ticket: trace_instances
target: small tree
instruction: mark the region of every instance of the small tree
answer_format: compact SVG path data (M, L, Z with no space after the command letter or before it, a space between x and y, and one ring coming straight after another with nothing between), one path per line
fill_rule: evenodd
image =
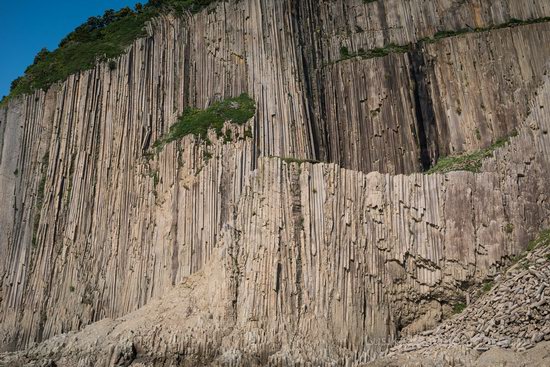
M17 78L11 82L10 89L10 90L14 90L20 83L23 79L23 77L19 77Z
M37 54L34 59L34 62L32 63L36 64L40 62L45 60L46 58L50 53L48 49L46 48L42 48Z

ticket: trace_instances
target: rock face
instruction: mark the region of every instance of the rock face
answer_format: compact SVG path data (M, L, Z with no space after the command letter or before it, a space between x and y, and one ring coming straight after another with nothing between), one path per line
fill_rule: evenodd
M0 351L16 351L50 338L26 355L7 355L6 363L34 363L32 359L50 359L59 366L187 364L280 365L307 364L348 365L365 362L386 351L399 336L426 330L451 313L454 303L465 302L467 288L495 274L513 256L523 251L532 237L550 225L547 177L550 170L550 83L548 73L550 34L550 5L546 0L440 1L363 0L305 1L242 0L219 3L201 13L177 18L169 14L153 20L147 38L137 40L114 68L102 63L47 90L13 100L0 113ZM257 115L244 127L225 125L234 132L232 141L210 135L211 146L189 135L150 157L151 145L167 131L187 105L203 108L217 100L238 95L246 91L257 103ZM461 172L439 175L420 174L441 156L483 148L516 131L517 136L483 163L481 173ZM361 58L366 50L377 50L375 58Z
M496 284L486 283L485 290L486 294L474 303L461 314L433 330L428 331L407 340L401 341L389 352L387 357L368 364L366 366L410 365L423 366L438 366L452 361L455 366L490 366L501 365L505 362L517 366L546 366L550 364L549 346L550 336L550 307L548 306L550 291L548 282L550 278L550 241L548 237L532 252L501 276L495 279ZM544 343L532 350L539 342ZM478 355L489 350L488 354Z

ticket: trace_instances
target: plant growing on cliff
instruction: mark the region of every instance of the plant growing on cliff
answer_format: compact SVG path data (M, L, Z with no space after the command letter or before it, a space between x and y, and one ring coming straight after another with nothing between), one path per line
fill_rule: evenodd
M546 247L550 246L550 229L546 229L539 233L537 237L529 242L525 251L519 254L512 258L512 264L524 262L523 267L527 267L530 262L526 261L527 254L533 251L539 247L546 246Z
M453 305L453 313L456 314L462 313L466 307L467 306L463 303L460 302Z
M493 281L488 281L484 283L482 287L482 292L484 293L488 293L492 289L494 285Z
M390 43L382 47L365 50L360 47L357 52L350 52L346 46L340 47L340 59L336 60L335 63L356 57L360 57L365 59L383 57L395 53L402 53L407 52L421 44L426 43L435 43L444 39L472 33L481 33L493 30L532 24L550 22L550 17L543 17L539 18L527 19L524 20L512 18L506 22L486 27L476 28L469 27L451 30L442 30L437 32L431 36L427 36L418 40L413 44L400 44ZM371 3L382 0L363 0L364 3ZM362 30L357 32L362 32Z
M468 171L476 173L480 171L484 159L492 156L495 150L506 145L511 137L517 135L517 131L513 131L511 135L507 137L499 139L492 145L484 149L460 155L444 157L440 158L432 168L425 173L429 174L438 173L442 174L454 171Z
M105 61L120 56L131 43L138 38L146 36L145 25L152 18L164 12L172 11L179 14L185 11L197 12L215 0L151 0L145 5L137 4L134 10L126 7L117 12L111 9L106 11L102 16L91 17L62 40L56 50L50 52L46 49L42 49L35 58L33 64L26 69L25 74L12 82L9 98L24 94L28 94L37 89L46 89L56 82L66 79L69 75L92 68L99 61ZM113 64L108 64L112 71ZM1 103L7 102L6 97Z
M206 141L209 129L213 129L219 137L221 136L223 127L226 121L240 125L243 124L253 117L256 111L255 102L247 94L243 93L239 97L226 99L222 101L216 102L206 109L203 110L190 107L186 108L183 114L179 117L177 122L171 126L168 134L154 143L152 147L160 149L166 144L184 137L191 134L200 138Z

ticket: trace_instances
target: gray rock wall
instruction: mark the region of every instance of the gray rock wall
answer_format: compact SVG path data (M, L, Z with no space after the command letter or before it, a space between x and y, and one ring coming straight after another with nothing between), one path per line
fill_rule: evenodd
M361 349L366 344L361 335L392 339L398 329L411 323L420 311L412 304L441 285L456 292L458 282L476 280L517 250L511 243L524 244L540 225L547 210L543 182L544 162L524 168L525 151L514 152L521 175L507 177L499 166L493 175L452 174L448 176L388 176L366 172L407 173L420 171L423 151L432 161L437 155L484 146L515 129L527 114L524 102L532 99L541 79L549 50L537 46L549 40L549 23L518 27L446 39L417 51L427 67L422 80L415 77L417 55L409 53L368 60L355 59L337 62L342 44L352 50L413 42L442 30L497 24L513 18L531 19L550 15L546 1L438 2L287 1L251 0L218 4L214 10L178 19L168 16L153 20L149 37L139 40L118 60L115 71L103 63L47 90L13 100L0 111L0 311L2 350L16 349L107 317L119 317L137 309L204 267L231 226L238 229L234 242L245 259L242 270L259 280L235 291L249 313L238 308L236 318L256 314L276 329L283 316L294 329L317 330L319 314L334 317L328 328L335 341ZM206 107L214 100L237 95L246 91L257 101L257 115L245 127L230 127L243 138L245 129L252 129L253 137L226 143L212 135L210 147L190 137L168 145L150 160L144 155L187 105ZM417 116L424 104L416 101L420 81L434 108L433 126L422 127ZM342 165L287 166L271 156L318 159ZM511 235L503 234L502 226L510 222L517 230ZM300 311L305 305L316 312L302 317ZM425 144L419 138L420 129L427 131ZM412 299L399 299L405 288ZM265 297L252 284L265 287ZM458 101L463 113L455 113Z
M204 267L140 309L115 320L107 319L89 325L80 332L58 335L23 352L0 355L0 364L34 366L52 360L59 366L112 366L120 362L140 366L160 366L169 364L226 366L357 365L379 355L392 345L399 333L421 331L432 326L457 300L464 302L468 284L477 283L503 266L505 259L524 250L524 239L549 225L546 177L550 163L548 154L550 121L544 110L550 101L550 78L530 106L538 106L519 129L519 135L485 162L482 173L457 172L445 175L391 175L374 172L367 174L341 168L333 164L287 163L277 158L261 158L258 163L258 169L247 176L233 219L224 224L221 237ZM466 365L477 358L474 352L437 346L416 357L428 365L440 365L452 361ZM522 271L523 261L535 261L529 254L506 279L509 284L520 278L529 278L528 294L539 293L543 287L531 285L543 267L544 256L538 256L537 267ZM475 305L460 320L476 314L478 318L453 329L454 333L479 328L478 321L495 326L482 315L485 311ZM549 312L546 304L537 300L537 305L543 314ZM504 291L499 297L501 304L511 305ZM520 328L532 330L535 320L521 324ZM458 335L463 343L469 340L467 336ZM505 312L506 319L517 314Z

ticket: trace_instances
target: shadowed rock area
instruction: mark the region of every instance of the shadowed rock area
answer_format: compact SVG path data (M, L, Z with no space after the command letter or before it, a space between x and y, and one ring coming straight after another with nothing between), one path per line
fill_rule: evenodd
M0 107L0 288L0 366L337 366L381 365L418 366L489 366L501 363L545 366L549 349L549 259L546 247L529 248L529 243L550 227L550 134L550 23L550 4L545 0L438 1L403 0L234 0L213 3L197 13L164 11L146 24L147 36L135 40L120 58L100 62L46 89L12 98ZM461 169L437 174L437 164L446 156ZM205 134L196 126L203 121L214 127ZM523 263L508 267L524 253Z

